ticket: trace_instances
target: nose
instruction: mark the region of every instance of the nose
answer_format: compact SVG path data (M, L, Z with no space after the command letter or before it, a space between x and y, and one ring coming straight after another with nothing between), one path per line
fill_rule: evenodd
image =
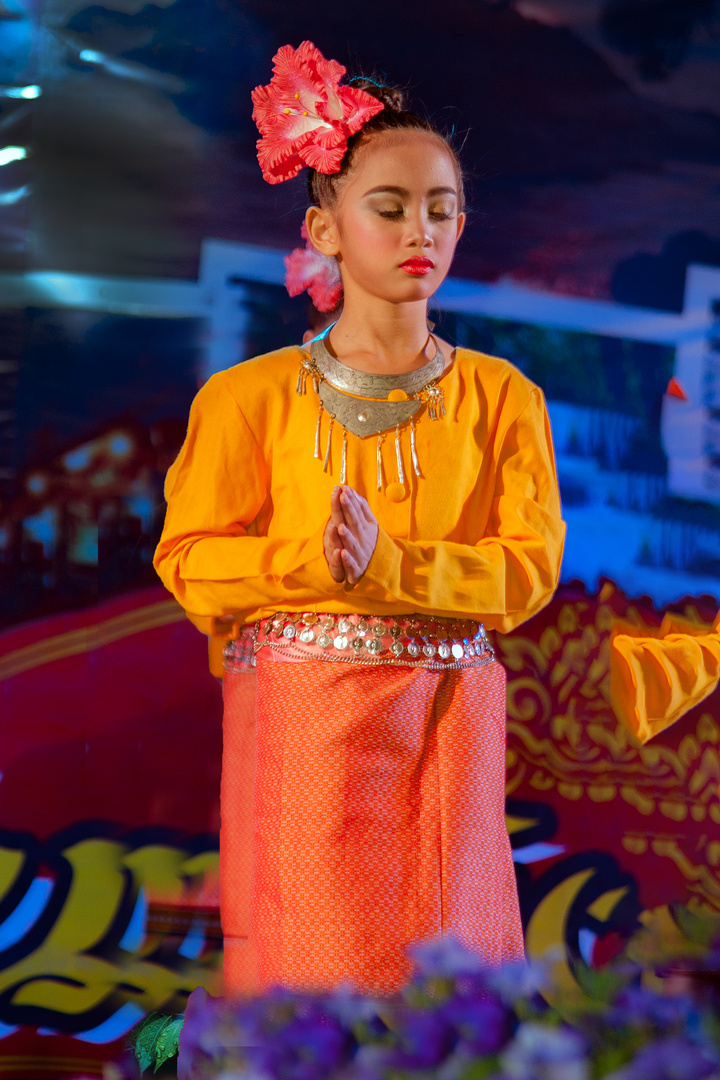
M427 217L422 207L419 206L410 210L407 216L407 224L405 242L407 247L413 247L421 249L431 247L433 243L433 239L429 227Z

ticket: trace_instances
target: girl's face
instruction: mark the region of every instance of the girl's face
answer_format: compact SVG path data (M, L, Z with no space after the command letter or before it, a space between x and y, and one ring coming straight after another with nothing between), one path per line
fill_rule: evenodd
M363 293L395 303L426 301L437 289L449 271L466 216L458 209L458 180L454 162L440 140L424 132L396 131L376 133L358 149L352 168L340 189L337 205L331 210L310 208L306 221L311 241L325 254L338 256L346 300Z

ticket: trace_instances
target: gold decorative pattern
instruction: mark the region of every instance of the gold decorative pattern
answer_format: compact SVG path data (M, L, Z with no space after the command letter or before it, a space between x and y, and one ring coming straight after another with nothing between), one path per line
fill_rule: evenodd
M569 803L586 799L600 807L619 799L627 808L628 827L621 844L630 855L649 853L671 860L686 879L688 890L702 902L720 909L720 844L713 836L719 823L720 735L717 722L708 711L690 713L675 729L643 746L619 723L611 707L608 694L610 631L617 617L644 626L643 614L635 607L622 605L622 594L608 582L593 605L589 597L555 605L552 622L531 638L535 620L516 634L496 637L496 648L508 674L508 720L507 793L513 795L528 787L539 796L552 790ZM687 606L682 614L694 622L703 623L695 607ZM702 823L707 823L707 833L696 835Z

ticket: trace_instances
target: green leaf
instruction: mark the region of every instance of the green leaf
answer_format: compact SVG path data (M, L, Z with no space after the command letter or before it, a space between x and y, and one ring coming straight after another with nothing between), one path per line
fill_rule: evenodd
M134 1051L142 1074L151 1066L156 1066L158 1040L167 1026L178 1018L165 1014L152 1013L142 1022L136 1030L134 1038Z
M184 1022L184 1014L173 1018L163 1027L158 1035L156 1043L156 1054L155 1073L167 1061L177 1056L179 1047L179 1038Z

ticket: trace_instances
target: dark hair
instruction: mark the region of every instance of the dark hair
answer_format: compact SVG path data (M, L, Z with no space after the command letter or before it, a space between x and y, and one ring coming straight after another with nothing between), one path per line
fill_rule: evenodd
M348 139L347 149L338 172L331 174L321 173L310 167L307 178L308 194L311 204L318 206L335 206L338 194L338 184L351 168L354 153L367 137L378 132L391 131L417 131L429 134L440 140L453 160L458 178L458 211L464 210L464 194L463 171L458 155L448 135L442 131L431 121L406 108L405 92L397 88L385 85L365 77L356 77L350 80L351 85L368 93L382 102L385 108L375 115L357 132Z

